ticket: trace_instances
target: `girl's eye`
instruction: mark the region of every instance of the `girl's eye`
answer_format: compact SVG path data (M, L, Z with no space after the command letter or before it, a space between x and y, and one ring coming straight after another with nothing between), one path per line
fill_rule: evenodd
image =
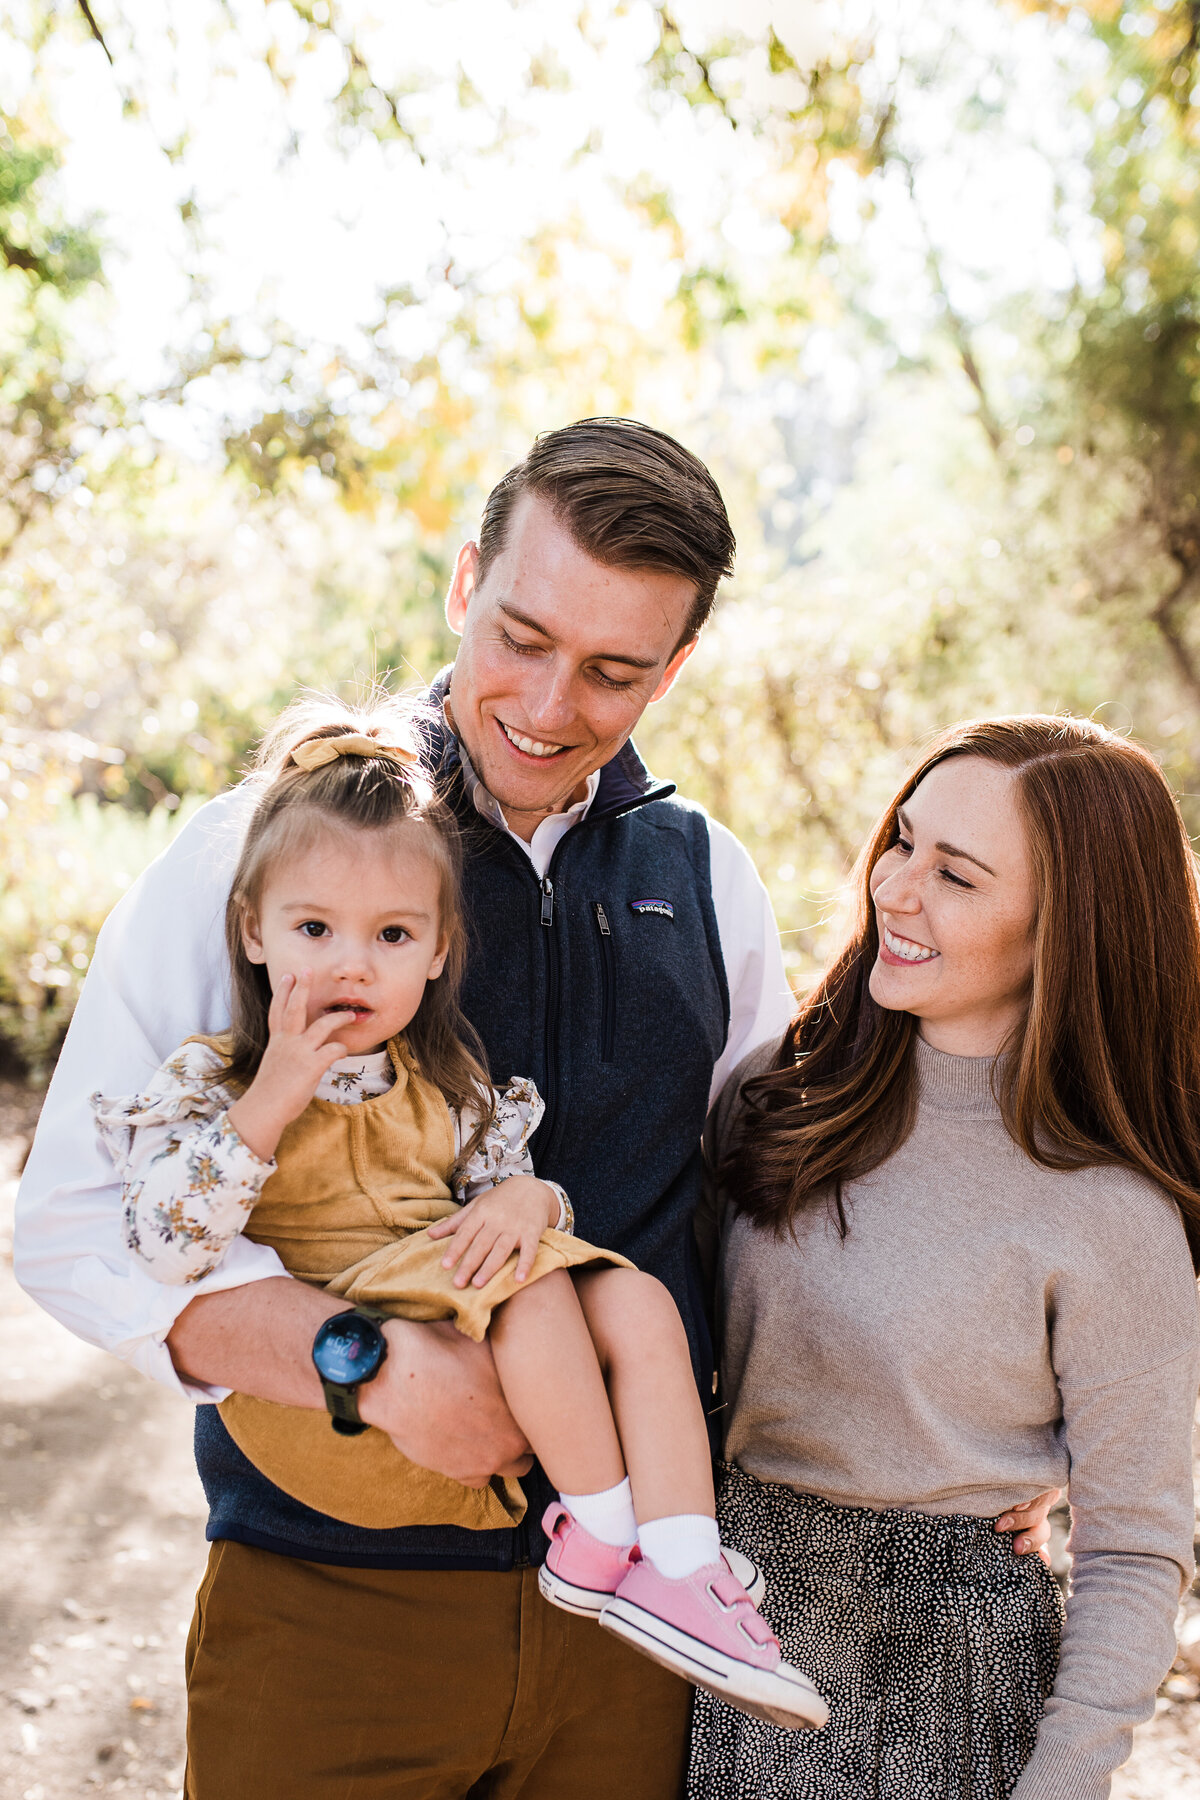
M323 922L312 920L303 922L298 929L309 938L318 939L325 935L328 929Z
M381 936L386 943L393 944L398 944L408 939L410 934L403 927L391 926L382 929Z

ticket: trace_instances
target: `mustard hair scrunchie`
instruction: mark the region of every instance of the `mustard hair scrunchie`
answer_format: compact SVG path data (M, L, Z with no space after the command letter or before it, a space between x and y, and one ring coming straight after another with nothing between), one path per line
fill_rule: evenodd
M401 765L412 765L420 760L418 751L410 745L389 744L361 734L349 733L340 736L312 739L298 745L291 753L291 760L303 770L311 771L324 766L341 757L354 756L391 760Z

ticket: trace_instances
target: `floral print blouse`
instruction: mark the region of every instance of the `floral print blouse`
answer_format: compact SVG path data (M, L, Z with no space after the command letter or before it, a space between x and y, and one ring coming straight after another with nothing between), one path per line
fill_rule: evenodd
M244 1226L276 1161L262 1161L243 1141L227 1115L237 1095L217 1080L223 1059L208 1045L189 1041L161 1066L142 1093L124 1097L91 1096L98 1128L123 1183L123 1235L128 1248L152 1277L173 1286L196 1281L211 1272ZM455 1180L455 1196L462 1204L516 1174L534 1174L528 1143L544 1112L544 1104L533 1081L515 1076L495 1098L495 1119ZM314 1097L351 1106L386 1092L395 1080L387 1050L334 1063L323 1077ZM452 1112L456 1154L475 1127L476 1117ZM559 1229L572 1229L571 1205L562 1190L552 1183L560 1198Z

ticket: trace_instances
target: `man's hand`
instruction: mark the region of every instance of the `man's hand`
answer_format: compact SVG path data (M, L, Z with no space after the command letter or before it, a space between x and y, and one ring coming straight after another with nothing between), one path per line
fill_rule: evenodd
M1013 1552L1019 1556L1035 1553L1050 1567L1049 1543L1050 1537L1049 1513L1061 1497L1061 1490L1047 1490L1023 1505L1011 1508L997 1520L995 1529L1002 1533L1017 1533L1013 1540Z
M453 1243L442 1261L445 1269L458 1265L453 1285L461 1289L471 1282L480 1289L501 1270L514 1251L519 1252L515 1280L522 1283L531 1271L542 1232L557 1223L560 1211L559 1197L552 1187L531 1175L522 1174L509 1177L462 1207L456 1214L429 1227L430 1239L453 1237Z
M474 1488L483 1488L494 1475L523 1475L533 1463L528 1444L508 1409L487 1342L474 1343L448 1323L422 1324L393 1320L383 1325L390 1352L375 1380L359 1389L359 1417L387 1432L396 1446L409 1460Z
M449 1325L390 1320L383 1326L390 1351L376 1379L360 1388L360 1416L385 1430L408 1459L471 1486L484 1486L493 1474L522 1474L530 1467L529 1446L506 1405L487 1344L475 1344ZM231 1389L275 1403L324 1410L324 1395L310 1355L313 1340L322 1321L347 1308L344 1300L292 1278L278 1277L196 1297L180 1315L166 1338L176 1369L195 1383Z

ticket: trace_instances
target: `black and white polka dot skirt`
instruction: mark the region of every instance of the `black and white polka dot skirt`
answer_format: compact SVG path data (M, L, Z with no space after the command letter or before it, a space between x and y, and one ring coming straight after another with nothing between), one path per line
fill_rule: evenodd
M1057 1582L1038 1556L1014 1557L1009 1536L996 1535L991 1519L844 1508L755 1478L729 1464L719 1474L718 1511L723 1541L755 1558L766 1576L763 1612L781 1641L784 1657L811 1677L830 1705L830 1720L821 1732L790 1732L756 1720L701 1692L696 1695L687 1800L1007 1800L1032 1752L1042 1709L1055 1677L1064 1613Z

